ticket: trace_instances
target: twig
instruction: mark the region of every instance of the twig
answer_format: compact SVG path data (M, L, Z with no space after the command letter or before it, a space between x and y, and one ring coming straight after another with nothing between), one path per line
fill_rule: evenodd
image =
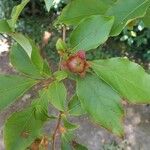
M52 136L52 150L55 150L55 145L57 133L59 129L61 122L62 111L61 113L60 111L58 118L58 119L54 132ZM62 28L62 38L65 43L66 37L66 28L64 25ZM61 65L62 57L60 56L59 66L58 70L61 70Z
M7 36L6 38L1 32L0 35L1 36L5 39L8 40Z
M66 28L65 24L62 28L62 38L65 43L66 40Z
M65 43L66 37L66 28L65 24L62 28L62 39ZM62 56L60 56L59 64L58 69L59 70L61 70L61 68Z
M62 116L61 111L58 117L58 119L54 132L52 136L52 150L55 150L55 144L57 133L59 129L61 122L61 114Z

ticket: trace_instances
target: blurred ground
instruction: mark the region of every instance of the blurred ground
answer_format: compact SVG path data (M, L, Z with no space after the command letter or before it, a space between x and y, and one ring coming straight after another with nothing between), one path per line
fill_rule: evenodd
M149 150L150 148L150 106L146 105L137 105L133 106L126 106L125 130L126 134L126 138L123 140L117 138L109 133L104 129L97 126L91 123L86 116L77 118L72 118L73 123L74 122L78 122L80 124L80 128L76 133L77 140L81 143L82 143L88 146L89 150ZM8 116L13 112L17 111L30 104L32 96L33 98L35 93L27 93L22 99L17 101L17 102L0 114L0 150L6 150L4 149L3 136L3 131L2 131L4 123ZM9 55L8 57L9 50L8 52L9 48L7 45L5 39L4 41L2 41L6 44L4 45L2 50L2 45L0 42L0 50L1 48L0 57L0 74L12 74L16 73L12 68L10 64L9 63ZM53 124L47 124L45 127L45 131L49 134L52 130Z

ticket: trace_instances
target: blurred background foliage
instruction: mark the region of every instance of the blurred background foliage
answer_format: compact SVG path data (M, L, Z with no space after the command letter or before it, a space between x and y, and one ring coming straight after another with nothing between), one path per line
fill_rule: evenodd
M58 55L56 51L55 44L57 40L61 35L61 31L59 26L57 28L53 26L54 21L60 13L61 11L64 7L69 1L70 0L55 0L55 3L53 7L49 13L46 11L44 0L31 0L31 1L27 6L22 13L18 22L17 26L18 31L28 35L36 41L42 48L46 54L46 57L52 60L53 62L58 61ZM92 51L88 52L87 56L90 60L94 59L105 58L115 57L119 56L127 57L133 61L134 61L144 66L145 69L149 70L150 68L150 29L144 27L144 23L140 20L136 20L136 21L131 22L123 31L119 36L111 38L103 45ZM21 0L3 0L1 1L0 2L0 18L9 18L10 16L11 10L13 7L21 2ZM47 41L45 45L43 45L43 38L47 38L44 36L47 36L48 43ZM68 29L67 33L69 34L70 30Z

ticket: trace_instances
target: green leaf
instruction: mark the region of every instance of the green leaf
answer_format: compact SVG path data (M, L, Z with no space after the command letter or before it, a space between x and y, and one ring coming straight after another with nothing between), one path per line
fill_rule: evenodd
M64 136L62 136L61 139L61 150L73 150L70 143L66 140Z
M5 124L4 131L4 137L5 145L7 150L24 150L29 146L31 145L33 141L41 135L41 129L44 124L46 120L41 120L37 118L35 118L34 111L35 110L31 107L19 112L14 113L7 121Z
M43 78L40 72L40 69L39 71L37 67L36 69L36 67L30 59L26 52L24 50L20 45L17 44L13 45L13 46L10 52L10 56L12 65L19 71L31 77L32 78L42 79Z
M35 118L38 119L43 120L43 121L50 117L48 114L48 112L49 100L47 95L48 89L41 89L43 90L39 91L39 97L33 101L31 105L34 111ZM53 118L54 120L54 115Z
M42 72L43 70L43 59L40 54L40 50L38 46L30 39L31 40L29 40L32 47L31 60L36 67L36 68Z
M29 57L31 57L32 49L32 44L31 46L30 42L27 37L26 38L23 34L19 33L13 33L9 34L15 41L21 45L24 50L25 50Z
M4 20L0 20L0 33L8 33L12 32L11 27L10 29L8 22L7 24L7 20L3 19Z
M85 146L80 144L75 141L73 141L74 150L88 150Z
M150 27L150 6L147 10L146 14L142 19L144 23L144 24L146 27Z
M81 49L87 51L91 49L97 48L100 44L102 44L107 40L112 26L114 21L114 18L112 17L106 17L98 15L93 15L81 21L80 23L75 29L72 33L70 39L70 43L72 50L73 51L77 51Z
M17 99L20 97L29 89L35 84L36 84L36 81L25 77L17 76L13 75L13 76L4 75L0 75L0 111L11 104L12 103Z
M56 24L58 23L62 23L70 25L76 25L83 19L92 15L101 15L105 13L107 9L108 5L107 7L101 0L74 0L70 2L63 10L61 14L56 23Z
M67 46L65 42L60 38L57 40L56 47L56 49L59 51L63 51L67 50Z
M14 31L17 20L20 14L24 8L30 0L22 0L21 4L18 5L13 8L11 15L11 19L9 20L8 21L9 24L13 31Z
M49 99L52 105L53 105L58 109L61 111L64 111L65 110L65 106L67 93L66 89L63 83L61 82L55 81L53 82L49 85L48 90L49 91L48 94Z
M68 121L66 117L67 116L62 116L63 121L64 125L64 127L68 130L74 130L80 127L79 126L79 125L74 124Z
M106 15L110 16L114 16L115 18L114 24L111 31L110 35L113 36L117 36L128 23L137 18L143 17L144 16L149 5L148 6L149 1L147 0L118 0L115 4L110 7L106 13Z
M61 136L61 150L73 150L71 143L72 139L73 139L73 135L72 131L70 131L63 133Z
M121 99L115 91L105 83L94 75L88 75L84 78L81 78L77 80L77 94L80 100L82 105L92 119L98 124L107 129L113 133L119 136L123 136L124 132L122 123L123 115L124 114L123 109L121 105Z
M66 79L68 75L67 72L62 70L63 71L56 71L54 74L55 77L57 81L60 81L65 79L65 77Z
M52 72L48 63L46 59L45 59L43 63L43 73L48 76L48 77L52 75Z
M45 104L40 101L42 100L40 99L36 99L35 105L36 104L34 107L32 106L34 109L34 114L36 119L44 120L43 119L45 120L45 118L48 118L48 108L47 110L48 106L48 102L47 105L45 105L46 103L45 101ZM41 106L41 102L42 104Z
M81 106L81 104L77 96L78 95L74 95L69 102L68 107L68 111L69 115L78 116L85 114L85 112Z
M117 0L102 0L105 4L109 6L109 7L113 5Z
M41 128L43 125L48 119L49 118L48 113L48 104L47 89L43 89L43 90L39 92L39 97L35 100L32 103L31 107L24 110L20 112L18 112L12 115L8 120L5 125L4 132L4 136L6 147L9 150L23 150L27 148L35 139L39 137L41 132ZM10 137L12 137L11 134L13 135L13 139Z
M45 2L46 8L49 13L51 6L52 8L53 2L54 0L44 0Z
M104 80L109 84L126 100L127 100L132 103L150 103L150 91L149 93L150 85L150 75L147 74L142 67L135 63L131 62L127 59L121 58L111 58L113 59L103 60L97 60L92 62L91 65L91 66L97 75Z
M12 37L16 39L19 44L20 44L19 49L23 49L19 52L17 52L17 54L14 54L17 62L16 62L16 67L19 66L20 66L20 71L22 70L26 71L23 73L28 74L33 74L34 78L36 77L41 78L40 76L42 75L44 77L49 77L53 74L52 73L49 66L47 61L42 58L40 54L40 50L39 48L30 38L26 37L19 33L14 33L16 34L11 34ZM20 59L24 57L27 58L23 61L26 62L26 65L29 65L29 69L27 66L24 68L21 66L23 62L20 64L21 63L17 63L18 62L23 59ZM18 58L17 56L18 53L21 54ZM13 51L18 51L17 49ZM17 47L15 46L14 46L15 48ZM33 70L33 71L30 70L34 69ZM19 68L18 69L19 71Z

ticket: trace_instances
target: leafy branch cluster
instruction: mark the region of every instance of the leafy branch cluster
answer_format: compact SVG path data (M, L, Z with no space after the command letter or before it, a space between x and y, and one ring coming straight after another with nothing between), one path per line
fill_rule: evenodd
M74 130L78 128L79 126L68 121L69 116L78 116L86 114L91 118L91 120L115 134L121 137L125 136L124 135L123 120L125 115L122 103L123 100L135 104L150 104L150 75L146 73L142 67L135 63L131 62L125 58L114 58L102 60L87 61L85 52L95 48L102 44L111 36L118 36L125 26L132 21L139 18L143 19L148 27L149 21L148 23L150 0L125 0L72 0L64 9L54 24L55 26L59 25L63 26L63 38L57 40L56 47L60 56L60 63L57 72L52 72L47 61L41 57L39 48L29 37L15 31L15 26L19 16L24 7L29 3L29 0L22 0L21 4L14 7L10 19L4 19L0 20L0 33L7 34L17 42L12 47L10 53L10 59L11 63L20 74L18 75L0 75L0 112L7 107L31 88L39 86L38 94L29 107L22 110L11 115L7 120L4 127L4 137L5 145L7 150L15 150L34 149L36 146L39 149L48 149L48 143L52 142L52 150L55 150L55 141L59 132L61 136L61 146L62 150L86 150L86 147L76 142L73 136ZM76 81L76 91L68 103L67 99L67 89L62 81L67 78ZM47 121L56 120L58 120L52 136L44 135L42 128ZM59 112L58 116L50 115L49 116L48 109L49 104L52 104ZM70 25L74 28L67 42L65 40L65 27ZM49 11L53 3L53 0L45 0L47 10Z

